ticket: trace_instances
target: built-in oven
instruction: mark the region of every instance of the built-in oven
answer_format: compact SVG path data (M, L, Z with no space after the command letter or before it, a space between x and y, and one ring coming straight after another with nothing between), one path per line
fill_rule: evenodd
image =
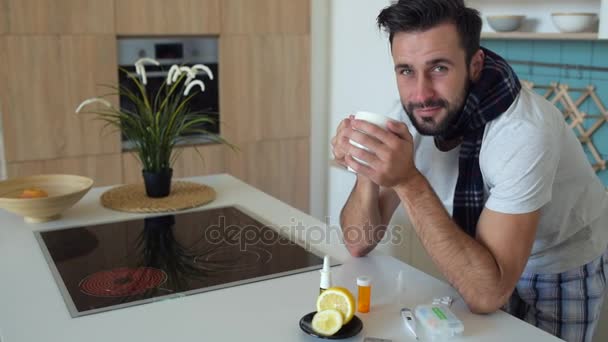
M201 125L195 128L203 129L211 133L219 134L219 122L220 118L219 97L218 39L217 37L136 37L118 38L119 84L136 93L140 93L132 79L136 75L134 63L142 57L150 57L160 62L159 66L149 64L145 65L147 79L146 90L149 96L154 95L166 80L169 69L173 64L188 66L192 66L196 64L204 64L210 68L214 76L212 80L206 73L199 73L196 78L202 80L205 86L205 91L194 96L189 103L191 112L201 112L213 119L214 123ZM188 144L204 143L210 141L204 134L192 133L181 143ZM135 111L134 106L126 96L120 96L120 108ZM134 145L123 136L123 149L131 149ZM127 70L126 73L119 69Z

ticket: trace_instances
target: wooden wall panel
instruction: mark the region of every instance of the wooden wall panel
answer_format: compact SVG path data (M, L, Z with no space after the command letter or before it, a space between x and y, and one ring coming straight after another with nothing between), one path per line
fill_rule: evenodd
M100 85L118 85L117 58L116 41L114 36L108 35L87 36L79 35L77 36L61 36L61 53L65 86L63 95L64 115L60 117L66 130L65 149L61 152L61 156L71 156L116 153L121 152L121 140L119 132L113 126L103 130L104 123L87 114L76 114L75 109L83 100L111 92L113 91ZM114 106L118 108L118 96L108 98Z
M9 32L13 34L49 34L114 33L114 1L102 0L1 0L7 1L8 9Z
M115 152L120 152L120 140L118 132L101 137L100 130L102 124L82 115L78 116L73 112L79 103L86 98L102 94L107 91L95 86L102 83L117 84L116 57L116 49L114 37L110 35L73 35L69 36L7 36L8 84L6 111L3 116L7 161L42 160Z
M226 154L226 166L229 173L251 185L305 212L309 211L309 186L310 142L308 138L297 138L299 139L266 141L248 144L241 147L241 152L237 154Z
M0 0L0 35L6 34L7 33L9 29L8 14L8 0Z
M115 2L116 26L116 32L120 35L130 35L137 34L141 35L162 34L220 34L220 4L220 0L175 0L171 1L161 0L120 0Z
M309 34L311 30L310 26L311 24L311 0L280 0L280 12L279 10L282 33Z
M257 34L261 33L302 34L306 34L310 32L310 0L222 0L222 34Z
M16 177L40 174L58 173L82 175L92 178L95 182L94 186L102 186L116 184L120 183L122 179L121 158L121 154L110 154L106 155L90 156L50 160L17 162L8 163L7 169L8 177Z
M229 36L221 38L220 53L222 57L221 69L222 79L220 83L220 106L222 113L222 135L232 141L246 142L287 138L310 137L310 40L308 36L294 36L269 35L265 36Z
M186 147L178 149L180 155L174 165L174 175L178 178L223 173L226 171L224 157L223 155L233 153L230 149L225 146L214 144L199 146L198 149L199 155L194 147Z
M309 211L309 180L310 94L310 0L222 0L222 36L220 42L220 65L222 77L220 84L220 105L222 113L222 136L241 147L241 154L226 156L228 172L262 190L304 211Z
M174 178L179 178L224 173L226 170L225 166L224 155L232 153L229 148L221 145L204 145L198 147L200 156L192 146L177 148L180 155L173 166L174 172L173 174ZM139 183L143 182L141 165L133 153L127 152L122 154L123 176L123 183Z
M5 141L3 125L4 120L3 119L7 112L8 86L7 82L8 76L7 63L0 63L0 180L5 179L7 176L6 168L5 145ZM0 35L0 61L7 61L7 41L5 35Z
M0 63L0 120L5 116L8 110L8 99L9 95L8 90L8 65L6 62L8 59L8 47L7 40L5 36L0 36L0 61L5 61ZM5 135L6 133L3 128L0 132ZM0 121L0 127L1 127L4 121Z
M7 81L10 85L6 99L7 103L7 109L3 117L4 125L6 157L8 161L38 160L50 158L57 156L56 146L63 143L55 141L56 137L62 139L65 133L51 113L61 113L65 110L61 100L64 92L62 79L59 47L60 43L59 37L49 37L37 36L27 37L9 36L7 39L9 72Z

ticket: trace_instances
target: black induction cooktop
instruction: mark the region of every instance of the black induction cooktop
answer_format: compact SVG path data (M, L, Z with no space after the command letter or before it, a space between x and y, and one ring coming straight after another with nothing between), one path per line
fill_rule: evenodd
M159 216L127 221L37 232L36 235L71 315L74 317L208 291L318 269L322 267L322 259L280 235L273 229L268 227L236 207L224 207L194 212Z

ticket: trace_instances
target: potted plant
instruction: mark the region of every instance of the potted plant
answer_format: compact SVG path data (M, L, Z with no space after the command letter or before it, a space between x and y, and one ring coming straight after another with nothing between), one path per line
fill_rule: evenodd
M94 114L97 119L104 121L107 125L120 130L125 137L134 143L134 151L141 165L146 192L149 197L164 197L170 195L171 180L173 171L172 166L178 156L174 148L179 143L184 140L186 134L193 133L205 134L210 140L225 144L234 149L236 148L223 138L200 127L201 125L214 123L214 119L202 112L190 111L189 101L195 96L200 96L205 89L204 82L196 77L202 72L207 74L213 80L213 74L207 66L198 64L191 67L172 64L165 81L155 94L148 94L146 87L147 81L144 63L150 63L158 66L159 62L150 58L141 58L135 64L136 75L131 75L126 69L119 69L132 79L139 91L134 92L124 86L103 85L112 90L109 94L84 100L76 109L76 113ZM105 97L116 95L126 97L133 105L133 110L114 107ZM98 103L103 106L87 110L93 103Z

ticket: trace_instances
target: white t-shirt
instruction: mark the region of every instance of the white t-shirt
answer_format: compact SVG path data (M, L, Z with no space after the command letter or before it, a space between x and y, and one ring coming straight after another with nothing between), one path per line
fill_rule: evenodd
M602 184L590 166L578 139L566 124L561 112L545 99L529 89L523 88L516 100L505 113L486 125L479 160L485 186L486 207L494 211L511 214L528 213L540 208L541 216L531 255L526 266L525 272L544 273L559 273L587 263L597 257L605 250L608 243L608 197ZM447 152L441 152L436 148L432 137L419 135L399 104L399 118L407 124L415 142L415 163L420 172L426 177L449 213L452 213L455 187L458 176L458 159L460 147Z

